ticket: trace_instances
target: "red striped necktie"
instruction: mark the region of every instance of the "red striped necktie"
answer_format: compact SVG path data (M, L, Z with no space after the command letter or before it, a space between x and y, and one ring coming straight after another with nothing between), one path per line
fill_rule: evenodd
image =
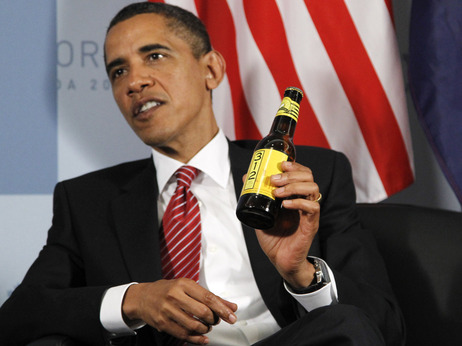
M162 269L164 279L171 279L183 277L189 278L198 282L199 278L199 268L201 245L201 231L200 208L197 200L190 190L190 185L200 171L195 168L190 166L181 166L175 173L177 181L177 186L175 192L170 201L164 214L162 222L163 226L163 235L160 240Z

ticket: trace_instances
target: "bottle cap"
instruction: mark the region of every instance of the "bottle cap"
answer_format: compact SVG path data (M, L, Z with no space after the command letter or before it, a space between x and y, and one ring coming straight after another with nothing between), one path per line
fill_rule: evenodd
M284 97L290 97L291 99L299 104L300 104L301 101L303 97L303 91L296 87L287 87L284 93Z

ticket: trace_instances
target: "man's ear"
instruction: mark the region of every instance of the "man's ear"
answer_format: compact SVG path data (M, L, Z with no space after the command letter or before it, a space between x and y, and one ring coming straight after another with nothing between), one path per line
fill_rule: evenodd
M206 73L205 79L206 85L207 90L212 90L216 88L221 82L223 80L226 69L226 63L223 57L218 51L212 50L204 55L203 58L206 64L206 69L205 73Z

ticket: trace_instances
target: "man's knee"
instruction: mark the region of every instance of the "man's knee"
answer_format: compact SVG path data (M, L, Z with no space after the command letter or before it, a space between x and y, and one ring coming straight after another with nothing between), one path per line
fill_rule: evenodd
M304 316L302 320L306 318L315 321L314 323L308 323L317 328L321 334L333 344L338 345L385 345L382 335L378 327L368 316L364 311L355 306L349 305L338 304L320 308L313 311Z
M308 313L308 315L312 314L315 315L315 314L324 319L330 320L346 327L352 327L359 326L364 324L367 325L372 324L372 322L365 312L357 307L352 305L337 304L320 308Z
M272 336L256 344L264 346L299 345L305 345L322 346L326 345L347 346L380 346L385 345L383 338L378 328L372 320L361 310L355 306L338 304L319 308L308 313L293 323L285 327L280 331Z

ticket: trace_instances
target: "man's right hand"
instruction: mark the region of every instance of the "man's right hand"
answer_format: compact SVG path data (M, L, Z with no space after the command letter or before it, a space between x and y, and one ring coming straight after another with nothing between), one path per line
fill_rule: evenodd
M184 278L169 280L161 280L150 283L141 283L130 286L125 295L122 307L124 316L131 320L141 320L160 331L165 332L178 338L194 344L207 344L209 340L205 334L209 332L212 326L218 324L221 319L230 324L235 323L237 318L234 313L237 309L237 305L219 297L202 287L192 280Z

